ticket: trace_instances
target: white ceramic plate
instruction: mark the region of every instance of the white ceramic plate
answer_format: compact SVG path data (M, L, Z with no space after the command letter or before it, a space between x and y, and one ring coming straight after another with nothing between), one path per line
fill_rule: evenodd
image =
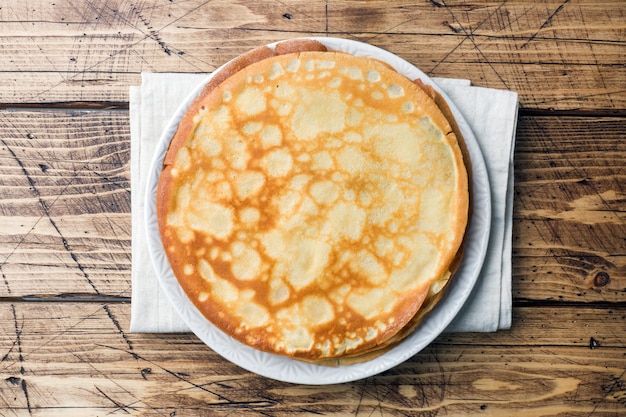
M466 142L472 163L473 187L473 212L466 242L464 258L458 271L448 287L443 298L425 318L416 330L400 344L383 355L364 363L335 367L329 367L311 364L259 351L236 341L211 324L195 307L181 288L170 267L160 239L156 215L156 191L163 160L172 137L186 109L211 77L206 78L179 107L160 138L148 175L146 202L146 225L148 246L153 265L162 287L173 307L194 333L205 343L223 357L245 369L272 379L301 384L331 384L357 380L383 372L405 361L423 349L442 332L457 314L471 293L483 264L487 248L491 221L490 190L486 167L479 146L471 129L462 115L443 91L422 72L410 63L389 52L367 44L338 38L314 38L326 45L329 49L345 51L357 56L375 57L386 61L398 71L411 79L419 78L439 91L449 104Z

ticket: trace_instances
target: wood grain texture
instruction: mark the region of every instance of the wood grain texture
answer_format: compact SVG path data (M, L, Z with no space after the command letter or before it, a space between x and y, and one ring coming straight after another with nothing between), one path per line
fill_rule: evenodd
M527 416L554 415L555 411L572 416L592 415L596 416L615 415L626 407L626 352L623 328L626 318L626 309L611 312L568 308L516 308L513 329L495 334L443 335L426 349L408 361L380 375L356 382L329 386L304 386L269 380L250 373L224 360L191 335L165 335L127 334L130 307L126 304L71 303L1 303L0 308L0 345L4 346L0 363L0 403L9 414L76 415L130 414L135 415L253 415L291 416L296 415L356 416L500 415L504 413ZM587 326L580 326L575 318L585 314ZM599 341L592 350L589 343L591 336ZM57 317L53 322L40 317Z
M623 302L626 298L626 160L623 156L626 152L626 123L623 118L521 117L519 121L515 154L515 186L513 248L514 258L514 294L515 298L591 302L602 301Z
M626 106L626 80L624 66L626 8L622 1L549 1L538 4L532 1L441 1L406 2L394 1L369 1L365 4L352 1L298 0L287 2L206 0L128 2L119 0L89 1L79 7L69 0L50 1L34 0L27 3L12 1L0 9L0 36L4 40L0 61L4 81L0 86L0 103L18 104L97 101L123 103L128 99L128 85L139 83L139 72L210 72L228 60L260 44L301 36L333 36L359 40L384 48L410 61L431 76L470 78L475 85L519 91L522 108L622 112Z
M74 294L130 296L131 239L130 202L130 149L128 111L97 111L65 110L61 111L0 111L0 223L0 264L3 280L0 284L0 296L9 296Z

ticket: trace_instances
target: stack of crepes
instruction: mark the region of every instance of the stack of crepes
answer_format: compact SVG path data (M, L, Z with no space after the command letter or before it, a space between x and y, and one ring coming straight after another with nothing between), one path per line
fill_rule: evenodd
M157 191L157 215L163 245L174 274L191 301L216 327L239 341L260 350L320 364L335 365L368 360L396 345L414 330L424 315L439 301L460 262L470 209L469 160L463 141L446 104L435 91L418 80L409 80L379 60L331 51L315 40L296 40L256 49L229 63L212 78L185 113L165 157Z

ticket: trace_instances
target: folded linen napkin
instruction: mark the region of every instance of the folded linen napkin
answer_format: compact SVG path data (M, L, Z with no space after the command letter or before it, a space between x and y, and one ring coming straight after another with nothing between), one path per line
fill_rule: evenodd
M490 181L492 205L492 222L487 254L481 273L471 295L453 322L446 328L446 332L488 332L509 328L511 324L512 299L511 290L511 236L513 185L513 153L518 107L517 93L508 91L473 87L468 80L434 79L452 100L470 125L482 150ZM142 73L142 86L132 86L130 91L131 144L132 246L132 296L130 332L189 332L188 328L171 306L158 281L149 257L144 226L144 197L148 171L156 145L164 128L180 103L205 78L204 74L154 73Z

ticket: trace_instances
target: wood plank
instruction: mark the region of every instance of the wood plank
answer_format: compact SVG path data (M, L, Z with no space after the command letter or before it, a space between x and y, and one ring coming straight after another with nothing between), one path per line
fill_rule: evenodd
M519 118L515 156L514 245L514 294L515 298L572 301L626 301L626 162L623 157L626 152L626 120L612 118L596 119L586 118L523 117Z
M1 111L0 134L0 192L3 197L0 201L0 266L3 278L0 288L0 296L42 295L73 293L128 296L130 291L131 237L130 206L130 149L128 111L79 111L65 110L61 111Z
M159 2L154 0L137 3L109 0L77 9L69 0L60 0L53 3L37 0L29 2L12 2L0 9L0 36L4 39L0 61L4 81L0 87L0 103L107 102L127 102L129 85L138 83L140 71L210 72L226 61L260 44L300 36L334 36L365 41L395 53L420 67L430 76L470 78L476 85L519 91L522 109L538 109L623 111L626 106L626 81L623 70L625 37L623 27L626 9L621 2L588 0L575 2L549 1L539 5L531 1L508 2L480 0L467 4L461 1L429 2L372 1L365 7L349 1L296 0L286 4L267 1L244 2L191 0L183 2Z
M167 415L174 412L178 415L248 415L269 414L279 416L320 414L333 416L382 414L390 416L448 414L461 416L479 414L493 415L510 414L528 416L563 414L570 416L619 414L626 406L626 355L624 327L626 312L624 308L611 311L580 308L516 308L513 330L489 334L445 335L410 360L378 376L351 383L327 386L306 386L273 381L250 373L224 360L190 334L159 335L126 333L130 309L128 304L72 303L2 303L0 307L0 406L9 413L52 416L122 414ZM588 345L590 336L601 342L593 350ZM576 320L584 316L586 327Z

